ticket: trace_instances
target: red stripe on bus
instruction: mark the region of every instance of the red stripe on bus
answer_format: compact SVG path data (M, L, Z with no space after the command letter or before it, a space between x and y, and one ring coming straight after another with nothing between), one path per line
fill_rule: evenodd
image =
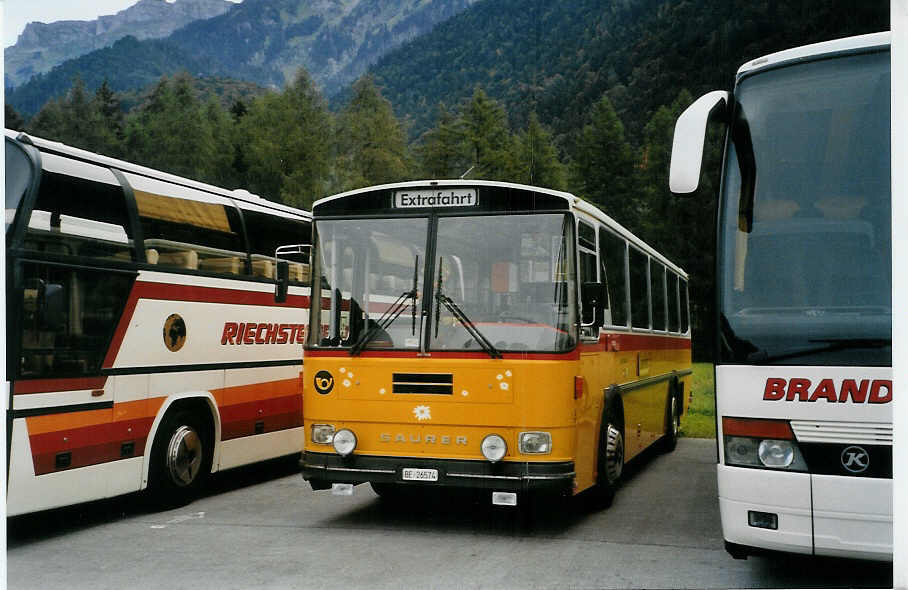
M285 303L275 303L273 293L220 288L139 281L134 283L103 362L102 368L111 368L115 360L140 299L200 302L205 303L308 308L310 299L308 295L288 295Z
M583 352L598 351L608 351L613 352L647 350L687 350L691 348L691 340L685 337L657 334L623 333L619 334L609 333L601 335L598 342L590 344L582 344Z
M262 434L302 426L302 397L298 394L293 395L222 406L220 410L221 420L221 440L227 440L256 434L254 425L258 422L263 422L264 428Z
M101 376L94 377L64 378L40 379L28 379L15 381L12 386L14 394L28 394L83 390L103 389L106 383L107 377Z
M508 360L579 360L579 349L564 353L538 353L502 352L503 359ZM362 351L358 356L365 358L427 358L414 351L388 350L390 351L373 350L369 351ZM429 353L429 358L458 359L490 359L489 354L483 351L472 352L458 351L433 351ZM350 357L350 350L327 350L305 349L304 358L327 358Z
M36 475L92 465L134 457L140 457L144 454L146 441L153 421L153 417L142 418L101 424L34 435L29 437ZM58 468L56 464L56 456L66 452L70 453L69 466ZM122 456L122 447L123 443L133 443L132 455ZM101 411L110 413L110 409Z

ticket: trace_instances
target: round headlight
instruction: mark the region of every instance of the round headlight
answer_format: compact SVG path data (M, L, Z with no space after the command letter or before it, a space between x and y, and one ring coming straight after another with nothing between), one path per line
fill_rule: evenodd
M335 450L338 454L345 457L351 454L356 447L357 441L355 434L350 429L341 429L334 434L332 443Z
M762 440L759 445L758 450L758 455L762 464L769 467L783 468L791 465L794 458L794 450L790 441L780 440Z
M505 455L507 451L507 446L505 440L500 436L496 434L490 434L485 437L481 444L481 451L484 457L491 462L496 462L502 459Z

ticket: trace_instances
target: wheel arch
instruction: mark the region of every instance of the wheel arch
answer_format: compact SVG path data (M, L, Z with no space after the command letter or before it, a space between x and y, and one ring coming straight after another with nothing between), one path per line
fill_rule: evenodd
M213 442L211 472L215 472L219 464L221 448L221 421L217 403L213 395L207 391L191 391L171 395L166 398L157 412L146 440L143 458L141 490L147 489L149 481L149 474L152 458L152 449L161 423L169 412L196 405L197 407L203 404L208 410L211 421Z

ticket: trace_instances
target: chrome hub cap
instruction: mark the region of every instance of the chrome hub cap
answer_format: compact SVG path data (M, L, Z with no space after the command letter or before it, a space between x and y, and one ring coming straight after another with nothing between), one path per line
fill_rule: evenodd
M671 423L673 437L677 438L679 434L680 428L680 417L678 413L677 403L677 399L674 397L672 397L671 402L671 415L672 425Z
M185 425L178 428L171 439L166 456L166 465L172 481L178 486L183 487L190 485L197 477L202 461L202 442L197 432L190 427Z

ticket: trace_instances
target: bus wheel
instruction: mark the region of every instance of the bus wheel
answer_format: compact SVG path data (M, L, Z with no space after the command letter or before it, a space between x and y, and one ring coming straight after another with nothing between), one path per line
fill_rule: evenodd
M166 415L161 424L152 449L151 479L149 483L150 498L153 503L163 506L176 506L185 504L192 500L198 492L206 476L210 472L212 457L212 445L205 429L205 422L194 413L185 409Z
M623 434L623 424L619 424L615 418L609 415L600 437L600 446L598 455L597 478L597 496L605 506L610 506L619 485L624 465L625 452Z
M403 485L392 483L386 483L370 482L370 486L377 495L384 501L393 502L400 501L406 496L407 492Z
M665 434L662 440L662 450L667 453L672 451L676 448L680 430L680 406L678 396L674 394L674 389L670 392L666 407Z

